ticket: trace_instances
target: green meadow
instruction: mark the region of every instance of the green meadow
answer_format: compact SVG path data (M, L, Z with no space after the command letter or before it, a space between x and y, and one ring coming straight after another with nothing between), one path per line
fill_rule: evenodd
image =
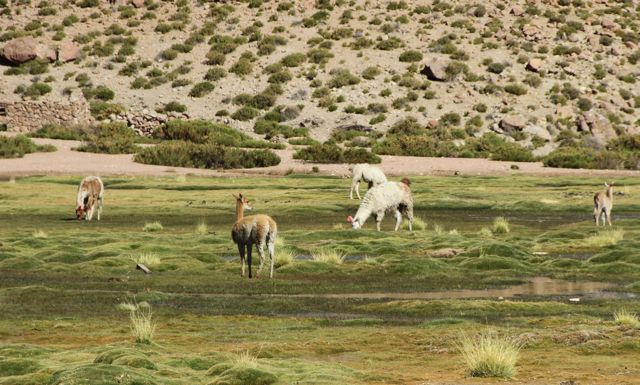
M75 220L75 196L80 177L29 177L0 183L0 385L217 384L413 384L557 383L633 384L640 375L640 324L632 322L640 309L640 197L640 178L616 178L612 228L596 228L592 218L593 192L604 190L603 180L594 178L484 177L412 177L416 215L425 225L393 233L394 219L388 214L379 233L371 217L362 230L351 230L345 218L355 213L360 201L348 199L350 180L325 176L291 175L284 177L230 177L104 178L106 193L102 220L89 222ZM279 227L274 280L268 280L268 265L261 279L240 278L240 258L229 234L236 215L233 194L240 191L250 199L256 213L272 215ZM488 334L514 341L520 351L514 372L498 377L473 378L485 372L469 370L461 351L461 343ZM521 285L539 277L576 283L603 282L610 286L604 291L587 294L538 292L503 298L426 298L424 293L505 288ZM135 341L132 318L142 308L148 319L149 339ZM150 267L151 275L135 269L138 262ZM416 297L398 298L398 293L413 293ZM254 251L254 272L260 261Z

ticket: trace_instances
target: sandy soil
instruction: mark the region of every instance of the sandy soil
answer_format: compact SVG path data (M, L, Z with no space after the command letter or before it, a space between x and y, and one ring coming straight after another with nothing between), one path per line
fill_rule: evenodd
M256 169L228 170L223 171L161 166L146 165L133 162L133 155L115 155L84 153L71 150L81 144L76 141L37 139L33 140L39 144L52 144L58 148L57 152L28 154L24 158L14 159L0 159L0 177L39 175L86 175L93 174L102 176L115 175L144 176L164 176L186 174L209 176L227 176L244 174L259 175L283 175L289 172L312 172L312 167L317 165L321 174L345 176L350 175L349 164L313 164L293 159L293 150L276 150L282 161L278 166ZM382 156L383 161L380 166L388 176L433 175L476 175L480 176L503 175L566 176L600 176L605 177L628 176L640 176L640 171L616 170L595 170L548 168L543 166L541 162L512 162L492 161L484 159L434 158L392 156ZM517 165L520 170L512 170L511 165Z

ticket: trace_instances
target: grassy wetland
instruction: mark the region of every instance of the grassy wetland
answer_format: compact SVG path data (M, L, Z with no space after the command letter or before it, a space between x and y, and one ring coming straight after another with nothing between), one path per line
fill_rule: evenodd
M490 377L495 372L518 384L633 384L640 375L640 300L640 179L616 178L612 228L596 228L591 217L593 192L603 190L602 179L514 177L413 177L415 213L426 225L394 233L392 215L383 220L383 232L376 232L373 218L358 232L350 229L344 218L356 212L358 201L348 199L350 180L321 176L293 175L276 178L140 178L105 178L105 207L101 222L78 222L73 214L78 177L30 177L0 183L0 384L94 384L465 384L506 383L503 378ZM242 192L253 202L253 213L270 214L280 226L274 280L240 278L240 261L229 232L235 218L233 193ZM478 351L498 356L499 362L479 362ZM134 267L142 262L153 271L146 275Z

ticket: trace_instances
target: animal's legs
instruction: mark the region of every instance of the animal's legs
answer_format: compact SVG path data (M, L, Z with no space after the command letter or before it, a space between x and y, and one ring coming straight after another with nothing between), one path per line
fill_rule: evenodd
M256 248L258 252L260 260L259 268L256 274L256 277L259 278L261 274L263 268L264 258L264 253L263 248L264 242L261 242L256 244Z
M611 211L609 210L605 210L606 217L610 227L612 226L611 219Z
M244 277L245 275L245 245L241 243L239 243L238 246L241 262L241 277Z
M249 243L248 245L247 243L247 260L248 264L249 278L252 278L252 251L253 245Z
M380 212L379 211L376 215L376 221L377 231L379 231L381 230L380 225L381 227L381 222L384 217L384 211Z
M270 239L268 245L267 244L269 254L270 262L270 277L272 280L273 276L274 263L275 247L275 239Z
M103 198L101 197L99 198L98 199L98 205L97 220L100 220L101 214L103 207Z
M393 230L397 232L401 224L402 218L402 216L399 210L397 210L395 211L396 223L395 230Z

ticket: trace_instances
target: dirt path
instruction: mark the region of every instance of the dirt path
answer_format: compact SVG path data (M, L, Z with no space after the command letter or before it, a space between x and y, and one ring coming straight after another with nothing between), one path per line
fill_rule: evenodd
M293 159L293 150L276 150L282 161L279 165L265 168L233 170L224 171L148 165L135 163L132 155L116 155L85 153L73 151L81 142L75 141L43 139L34 138L36 144L52 144L58 148L57 152L28 154L24 158L10 159L0 159L0 177L39 175L87 175L92 174L104 176L115 175L140 176L163 176L189 174L204 176L259 175L283 175L291 171L310 173L313 166L317 166L321 174L345 176L350 175L349 164L313 164ZM600 176L605 177L628 176L640 176L640 171L620 170L594 170L549 168L545 167L539 162L507 162L482 159L407 157L402 156L382 156L383 161L380 166L388 176L429 175L465 175L490 176L507 175L560 176ZM511 165L517 165L519 170L512 170Z

